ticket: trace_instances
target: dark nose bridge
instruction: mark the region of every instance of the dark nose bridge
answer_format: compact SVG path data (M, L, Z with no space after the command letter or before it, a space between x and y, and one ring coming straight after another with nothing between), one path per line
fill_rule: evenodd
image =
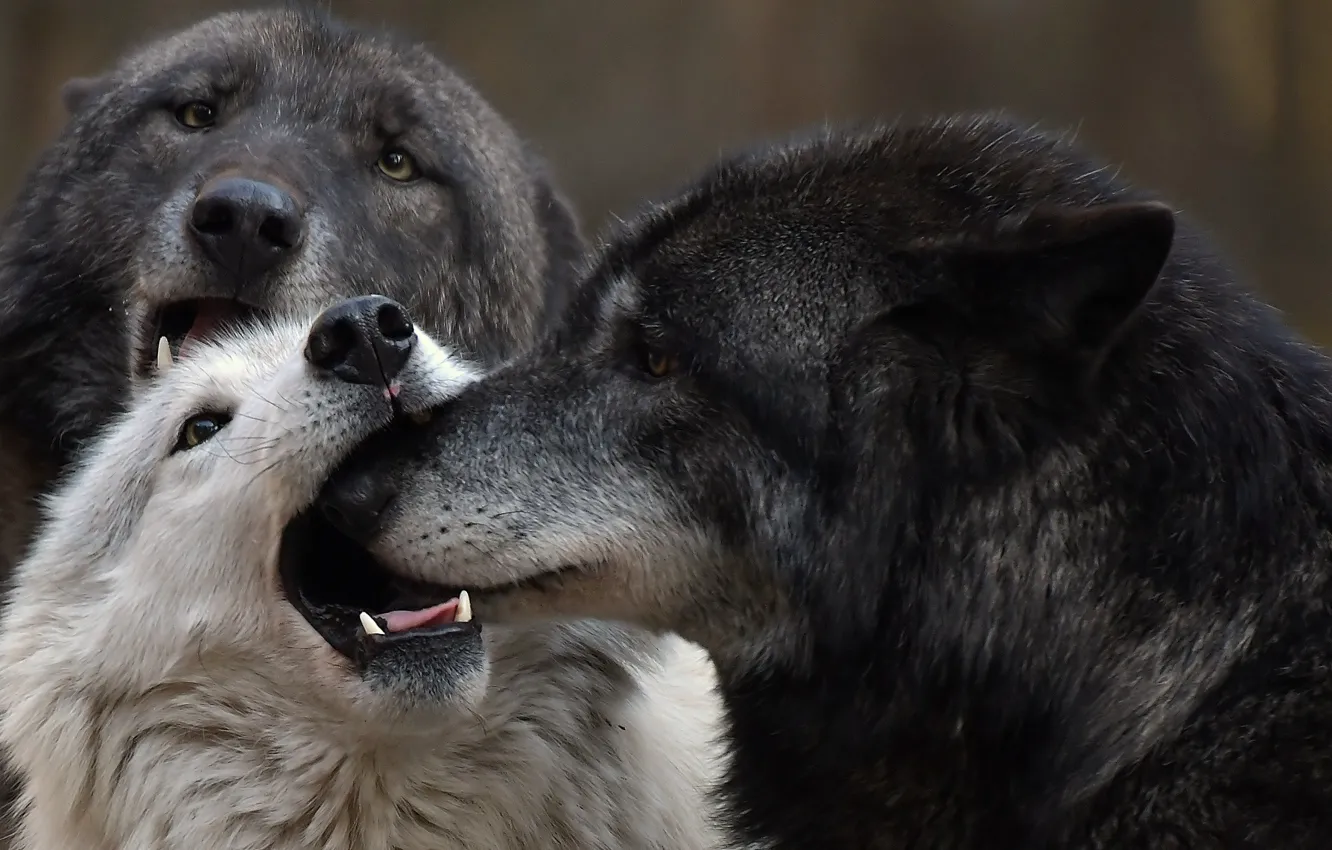
M323 220L316 209L336 200L330 198L344 192L345 181L329 173L338 171L340 162L354 168L355 156L351 144L337 128L346 125L346 105L326 95L327 81L306 81L306 85L294 86L281 80L282 74L273 74L276 79L266 84L235 120L210 132L209 157L194 175L196 189L217 176L241 176L273 184L289 194L305 212Z
M310 201L310 147L302 135L275 128L274 130L250 129L221 145L217 154L197 175L196 191L208 182L235 177L270 184L289 195L304 212Z

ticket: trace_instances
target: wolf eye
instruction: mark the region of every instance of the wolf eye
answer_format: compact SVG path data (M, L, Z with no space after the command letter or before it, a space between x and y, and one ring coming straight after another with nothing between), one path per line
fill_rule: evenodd
M202 413L191 417L185 421L182 427L176 444L172 453L191 449L211 439L225 427L231 420L231 416L223 413Z
M208 128L214 125L216 121L216 114L214 108L205 102L195 101L185 104L176 110L175 116L177 121L186 128L195 130Z
M409 153L397 148L392 148L385 151L379 158L376 164L378 168L384 175L397 182L409 182L420 176L419 169L415 160Z
M677 357L648 349L644 354L643 367L653 378L665 378L676 372L678 365Z

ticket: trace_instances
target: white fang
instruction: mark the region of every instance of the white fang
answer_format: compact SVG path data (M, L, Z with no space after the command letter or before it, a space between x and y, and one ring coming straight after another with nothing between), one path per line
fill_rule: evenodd
M363 629L368 635L384 635L385 633L375 620L367 612L360 612L359 618Z
M156 355L156 362L157 372L160 374L167 372L172 365L173 361L169 343L166 337L164 336L159 338Z

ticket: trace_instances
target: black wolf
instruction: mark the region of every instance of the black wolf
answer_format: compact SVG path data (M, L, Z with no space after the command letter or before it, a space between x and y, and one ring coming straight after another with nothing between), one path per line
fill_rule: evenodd
M1240 286L1196 227L1064 141L994 118L832 134L727 161L615 237L546 344L436 409L432 423L368 440L324 494L386 568L470 592L480 620L597 615L678 631L706 646L719 666L735 758L727 790L735 833L786 848L1324 848L1332 829L1332 364Z
M0 241L0 550L0 575L21 551L31 530L30 501L124 402L132 379L143 376L163 335L175 351L237 317L329 303L341 296L381 292L405 304L420 324L481 363L499 361L535 337L550 305L559 306L583 247L574 216L532 152L479 95L425 48L392 36L354 29L312 12L278 10L223 14L142 47L102 77L73 80L63 89L70 121L29 174Z

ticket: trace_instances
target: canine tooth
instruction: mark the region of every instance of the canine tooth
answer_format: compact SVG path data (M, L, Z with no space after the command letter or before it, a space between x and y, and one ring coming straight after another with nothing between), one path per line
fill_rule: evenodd
M158 373L164 373L173 365L173 360L169 343L166 337L161 336L157 345L156 364Z
M431 412L428 410L422 410L410 413L409 418L412 422L418 425L425 425L431 420Z
M360 612L359 617L362 627L367 634L372 635L384 635L385 633L375 620L367 612Z
M458 605L455 616L455 622L463 623L472 621L472 610L469 596L466 590L460 592L458 599Z

